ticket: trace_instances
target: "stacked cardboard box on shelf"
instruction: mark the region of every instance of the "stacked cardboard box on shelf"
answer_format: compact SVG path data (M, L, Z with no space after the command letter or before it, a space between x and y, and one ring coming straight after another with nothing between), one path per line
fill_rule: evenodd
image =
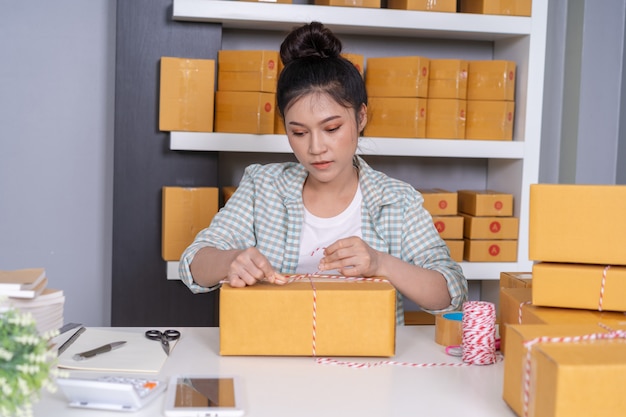
M464 216L464 260L472 262L515 262L517 258L517 251L519 219L513 216L513 198L512 194L489 190L459 190L459 212Z
M469 63L467 91L467 118L465 135L466 139L483 140L512 140L515 105L515 99L516 64L512 61L500 60L474 60Z
M277 51L265 50L219 50L217 63L218 69L217 90L215 94L215 132L263 134L273 134L275 123L276 89L278 70L280 59Z
M213 187L171 187L167 186L162 188L162 258L166 261L179 261L184 250L192 243L198 232L209 226L218 209L218 189Z
M458 193L439 188L419 190L424 199L423 207L432 215L433 222L441 237L446 243L449 249L452 259L458 262L463 261L463 249L464 245L463 236L463 217L458 215Z
M526 16L531 16L532 0L459 0L459 11L466 13L490 14L499 15Z
M457 11L457 0L387 0L387 8L391 9L423 11L438 12L451 12L453 13Z
M159 130L164 131L212 132L214 127L215 61L206 59L197 59L170 57L161 57L160 69L159 116Z
M426 134L426 122L429 70L429 59L421 56L403 56L401 57L376 57L367 59L365 75L365 82L369 97L368 116L368 123L365 128L364 136L377 137L425 138Z
M592 415L615 416L624 414L623 388L626 372L626 308L624 304L626 260L623 249L626 245L626 220L622 217L626 209L626 186L536 184L531 186L529 238L529 256L533 261L532 286L525 288L501 288L500 304L506 338L503 342L505 368L503 398L518 415L557 416L583 416ZM592 391L599 395L588 395Z
M466 98L467 94L468 61L459 59L431 59L430 63L426 126L426 138L441 139L465 139L467 104Z

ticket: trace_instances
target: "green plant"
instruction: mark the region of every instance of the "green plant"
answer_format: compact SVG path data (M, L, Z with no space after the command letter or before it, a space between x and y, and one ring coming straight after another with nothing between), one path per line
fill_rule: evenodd
M58 334L58 331L48 333L40 335L37 330L35 322L31 314L10 308L0 312L0 416L32 416L32 403L38 399L43 386L50 391L54 391L56 387L54 381L57 375L56 360L56 352L50 349L49 340Z

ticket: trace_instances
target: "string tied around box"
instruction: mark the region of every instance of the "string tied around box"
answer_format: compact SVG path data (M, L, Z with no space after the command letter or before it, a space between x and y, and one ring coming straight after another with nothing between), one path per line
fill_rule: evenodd
M607 265L603 270L600 289L598 308L599 311L603 311L603 301L606 282L607 275L611 265Z
M343 361L330 358L316 358L317 364L332 365L361 369L387 365L420 368L439 367L443 366L456 367L493 364L502 359L496 351L495 322L495 304L484 301L468 301L463 304L462 333L462 346L459 347L462 353L460 362L445 362L419 363L385 360L374 362L357 362Z
M577 343L587 341L621 339L626 339L626 330L614 330L601 323L597 324L608 331L604 333L594 333L576 336L562 336L558 337L542 336L523 342L526 353L524 361L523 380L523 417L529 416L529 407L531 392L530 386L532 378L531 351L534 346L541 343Z

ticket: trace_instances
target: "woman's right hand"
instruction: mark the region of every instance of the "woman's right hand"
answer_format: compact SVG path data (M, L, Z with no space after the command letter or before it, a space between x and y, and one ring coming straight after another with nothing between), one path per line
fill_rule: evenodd
M287 278L283 275L275 272L267 258L256 248L249 248L239 252L235 257L228 268L227 279L229 283L232 287L243 287L255 284L260 281L266 281L270 283L281 285L287 283Z

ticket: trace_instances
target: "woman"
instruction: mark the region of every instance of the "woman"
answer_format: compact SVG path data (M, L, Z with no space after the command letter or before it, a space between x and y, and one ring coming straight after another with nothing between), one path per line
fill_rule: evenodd
M205 292L218 288L221 281L226 279L232 287L242 287L264 281L280 285L288 282L286 274L331 273L349 277L385 277L398 290L397 323L403 324L402 296L407 297L427 311L436 312L459 309L467 298L467 283L459 265L450 258L449 250L434 227L431 216L422 206L423 198L412 186L374 170L356 153L359 137L367 122L367 95L363 79L354 65L340 56L342 45L339 39L319 22L313 22L293 30L283 41L280 52L284 66L277 84L277 101L290 145L298 162L247 166L238 188L207 229L201 231L181 257L180 277L193 292Z

